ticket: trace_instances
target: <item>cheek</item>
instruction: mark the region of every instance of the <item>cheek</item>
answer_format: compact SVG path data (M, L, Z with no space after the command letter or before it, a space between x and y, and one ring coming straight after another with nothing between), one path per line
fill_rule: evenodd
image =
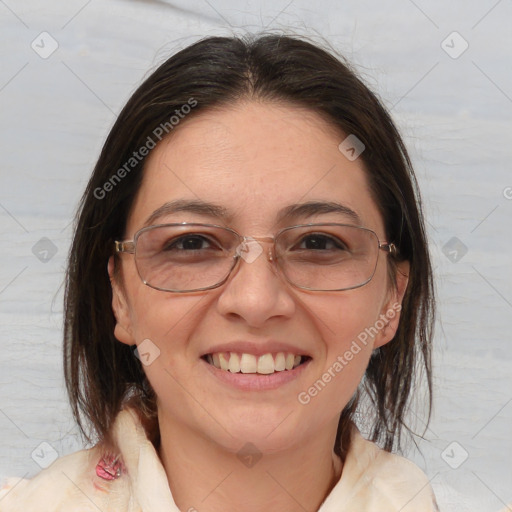
M179 358L189 354L185 353L192 349L187 343L199 320L198 315L204 304L204 296L194 295L171 294L150 288L143 283L134 268L128 266L124 275L129 304L130 328L139 353L150 353L151 364L145 365L145 370L148 376L155 373L156 368L174 368L179 362Z
M317 326L322 333L328 354L332 357L348 350L353 342L361 342L362 352L367 347L371 348L372 343L375 332L372 328L378 320L382 308L383 300L382 294L373 290L370 283L364 287L347 291L336 297L316 298L316 309L318 321Z
M161 397L173 396L174 401L182 392L179 382L186 381L188 374L194 370L194 365L199 363L199 359L194 363L197 354L193 353L196 349L190 342L202 314L203 297L197 296L178 296L155 290L145 286L143 290L133 295L132 312L134 334L145 372L157 394Z
M178 326L180 319L186 318L187 312L192 311L199 298L191 296L187 297L181 295L168 293L156 290L144 284L139 275L132 260L123 266L123 276L129 305L130 325L137 344L147 338L157 342L161 342L166 333L171 333L174 327Z
M311 315L324 343L325 355L319 363L316 372L317 378L306 391L305 401L321 395L321 399L315 401L333 412L339 413L349 401L357 388L366 370L373 348L374 338L381 326L379 320L382 295L368 286L346 292L341 295L328 297L321 300L318 296L311 301L310 310L316 314ZM323 414L320 406L318 413Z
M174 345L182 345L189 337L198 321L197 317L201 309L203 297L195 296L174 295L145 287L146 289L133 296L132 309L133 326L137 341L148 337L161 346L161 350L167 350L170 344Z

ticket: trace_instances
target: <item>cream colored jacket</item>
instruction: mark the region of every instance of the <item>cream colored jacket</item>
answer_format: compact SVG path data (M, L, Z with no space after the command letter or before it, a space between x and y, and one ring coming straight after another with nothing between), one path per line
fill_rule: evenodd
M111 465L99 446L62 457L32 479L22 479L10 478L0 490L0 512L179 512L171 494L166 474L153 444L149 441L136 413L127 409L120 412L113 427L115 440L119 449L121 463ZM373 443L364 439L354 426L351 445L343 467L341 478L320 507L319 512L433 512L438 511L434 496L426 476L417 466L402 457L383 451Z

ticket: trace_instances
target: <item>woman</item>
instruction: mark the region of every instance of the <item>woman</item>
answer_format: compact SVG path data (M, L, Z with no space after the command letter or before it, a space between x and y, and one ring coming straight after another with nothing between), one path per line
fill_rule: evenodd
M423 367L430 395L433 291L430 261L414 174L400 136L382 105L346 64L310 42L283 36L263 36L252 39L210 37L181 51L158 68L133 95L112 128L81 203L67 273L64 358L67 387L76 420L94 447L62 458L31 480L9 480L0 495L0 510L205 511L431 511L438 510L426 476L415 465L390 451L397 450L418 368ZM363 438L355 425L356 414L370 427L371 441Z

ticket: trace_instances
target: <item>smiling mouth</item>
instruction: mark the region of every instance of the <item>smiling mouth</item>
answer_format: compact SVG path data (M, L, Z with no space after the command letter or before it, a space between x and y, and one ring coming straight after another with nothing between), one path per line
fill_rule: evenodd
M219 370L226 371L233 373L267 375L280 372L293 370L311 359L311 357L303 355L298 355L286 352L269 353L258 356L246 353L225 352L202 355L202 359Z

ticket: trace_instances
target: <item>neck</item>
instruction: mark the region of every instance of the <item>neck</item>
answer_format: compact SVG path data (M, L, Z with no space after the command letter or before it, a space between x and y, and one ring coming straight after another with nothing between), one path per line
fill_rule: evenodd
M179 509L188 512L259 512L263 510L279 510L283 512L302 512L306 510L317 510L340 478L342 467L341 460L333 453L334 436L316 435L314 439L308 440L287 451L275 453L252 454L250 448L246 447L237 454L194 432L185 426L163 420L159 415L161 440L159 454L167 475L174 500Z

